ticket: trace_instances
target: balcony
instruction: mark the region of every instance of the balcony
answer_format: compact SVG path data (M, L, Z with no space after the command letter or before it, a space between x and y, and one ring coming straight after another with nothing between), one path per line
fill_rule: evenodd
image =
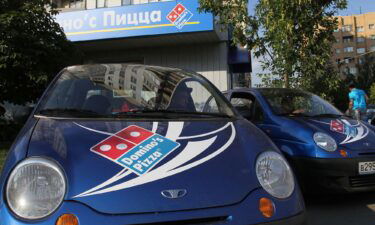
M106 8L133 5L146 4L158 2L176 1L174 0L52 0L52 3L56 6L59 11L64 12L79 11L91 9Z

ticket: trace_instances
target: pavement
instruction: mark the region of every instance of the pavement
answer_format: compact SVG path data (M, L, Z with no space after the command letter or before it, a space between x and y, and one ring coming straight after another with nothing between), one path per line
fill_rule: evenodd
M307 225L375 225L375 193L359 193L361 194L338 195L329 194L321 195L315 195L305 196L305 200L306 204L308 221Z

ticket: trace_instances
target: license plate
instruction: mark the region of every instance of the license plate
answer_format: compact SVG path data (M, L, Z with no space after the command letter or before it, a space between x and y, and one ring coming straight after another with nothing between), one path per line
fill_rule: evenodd
M375 161L371 161L373 162L360 162L359 165L359 174L363 175L366 174L375 174Z

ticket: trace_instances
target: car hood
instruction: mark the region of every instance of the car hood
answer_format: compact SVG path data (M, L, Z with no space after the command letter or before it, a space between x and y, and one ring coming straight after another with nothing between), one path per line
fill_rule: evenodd
M267 138L252 125L242 120L236 122L224 121L158 122L96 121L81 121L40 119L35 128L29 146L28 156L42 156L54 159L62 166L67 176L68 188L66 200L81 202L102 213L116 214L172 211L223 206L237 203L244 199L251 191L259 187L254 170L255 157L260 151L271 146Z
M375 135L374 131L370 127L370 125L358 121L347 117L341 118L301 118L295 119L313 129L314 133L318 131L327 133L335 139L338 145L352 150L375 150Z

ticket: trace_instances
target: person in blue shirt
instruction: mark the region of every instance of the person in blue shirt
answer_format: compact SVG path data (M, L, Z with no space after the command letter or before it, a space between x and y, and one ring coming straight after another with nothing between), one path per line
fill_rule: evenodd
M350 92L349 95L350 102L349 105L349 109L353 111L355 119L360 120L364 119L366 112L368 97L364 91L356 88L357 87L353 84L349 85L349 87Z

